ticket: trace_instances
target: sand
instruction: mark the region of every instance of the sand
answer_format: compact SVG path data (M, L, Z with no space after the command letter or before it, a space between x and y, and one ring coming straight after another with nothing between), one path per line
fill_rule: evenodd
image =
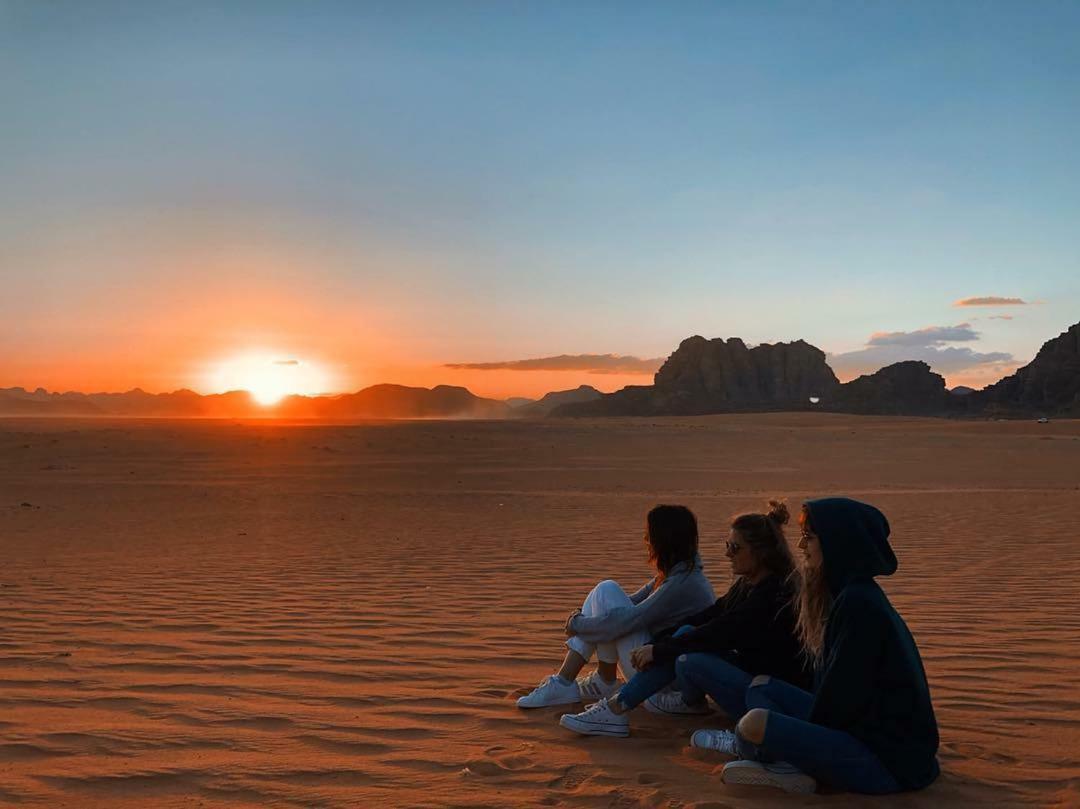
M838 795L787 797L770 790L725 787L717 776L722 757L688 752L688 733L710 721L666 719L637 711L630 740L576 737L556 726L559 709L519 712L513 700L551 670L562 654L562 621L596 580L612 576L629 588L648 578L641 541L644 512L656 502L688 503L700 516L706 568L718 590L730 581L721 548L728 516L780 494L796 505L809 495L846 494L873 502L888 514L901 567L885 586L917 637L927 666L941 729L943 777L925 793L872 800L873 806L1080 805L1080 437L1080 422L1016 423L773 414L664 420L380 423L350 426L217 422L0 420L0 804L87 807L382 806L749 807L869 804L869 799Z

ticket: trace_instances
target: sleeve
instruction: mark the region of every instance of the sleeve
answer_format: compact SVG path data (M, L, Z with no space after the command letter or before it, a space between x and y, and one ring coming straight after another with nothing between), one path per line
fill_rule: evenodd
M810 716L812 722L840 730L853 726L865 715L874 698L874 674L879 663L886 635L881 612L873 604L848 601L834 611L830 618L830 642L822 668Z
M655 583L655 578L645 583L640 589L630 596L632 603L636 605L641 603L643 601L652 593Z
M746 599L729 608L725 602L727 596L719 600L716 604L694 617L708 616L706 620L695 629L679 636L660 639L654 645L654 659L660 662L666 662L682 654L704 651L717 652L743 648L771 635L769 625L775 620L777 608L774 591L758 588L750 593ZM693 623L689 620L682 623Z
M657 623L656 617L669 614L669 603L673 598L677 598L678 588L674 580L668 579L639 603L613 609L602 615L594 616L577 615L571 622L571 629L583 640L589 643L608 642L640 629L644 629Z

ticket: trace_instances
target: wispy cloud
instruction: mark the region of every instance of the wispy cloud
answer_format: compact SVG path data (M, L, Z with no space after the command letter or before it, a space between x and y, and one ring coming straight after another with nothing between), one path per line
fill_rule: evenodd
M1028 305L1028 302L1020 298L1012 297L986 296L982 297L971 297L958 300L953 303L954 307L1007 306Z
M1014 319L1012 315L992 315L987 319L994 320L1003 320L1010 321Z
M979 340L979 336L969 323L965 322L954 326L933 326L910 332L879 332L872 334L868 341L868 346L940 346L947 343Z
M287 360L274 360L272 364L276 365L289 366L296 366L300 365L300 361L293 359L289 359Z
M664 361L664 358L640 358L633 356L609 354L580 354L578 355L562 355L529 359L476 363L448 363L443 367L459 370L473 370L494 371L499 370L522 371L579 371L591 374L605 374L650 375L656 372Z
M870 336L864 349L829 355L828 362L840 378L850 378L861 374L870 373L890 364L907 360L921 360L929 364L934 371L947 375L982 368L999 368L1005 371L1015 365L1012 354L1002 352L978 352L969 347L948 345L950 343L978 341L980 335L968 322L951 326L933 326L909 332L879 332Z

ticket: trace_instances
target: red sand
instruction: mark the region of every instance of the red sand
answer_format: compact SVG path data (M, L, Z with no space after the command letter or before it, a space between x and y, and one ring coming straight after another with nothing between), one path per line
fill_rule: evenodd
M700 719L674 721L635 711L630 740L577 738L557 726L558 709L519 712L513 699L550 671L562 654L562 621L597 579L613 576L629 588L647 578L641 542L643 513L656 502L686 502L701 519L706 568L719 591L730 579L721 551L728 516L778 494L791 501L832 492L860 497L881 506L892 522L901 571L884 584L921 644L941 725L943 777L925 793L855 802L877 806L1080 805L1080 547L1074 528L1080 508L1080 422L1006 423L777 414L664 420L386 423L347 427L199 422L0 421L0 702L0 803L82 807L207 806L371 806L762 807L848 804L853 796L788 797L770 790L725 787L718 779L719 757L689 754L685 742Z

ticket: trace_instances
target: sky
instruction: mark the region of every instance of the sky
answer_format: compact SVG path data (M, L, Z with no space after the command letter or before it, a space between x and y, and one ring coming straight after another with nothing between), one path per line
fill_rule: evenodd
M1080 319L1080 3L1048 2L619 2L86 2L0 0L0 383L0 387L211 392L237 386L253 373L290 374L298 392L344 392L380 382L465 385L482 396L531 396L588 383L605 390L650 382L653 370L688 336L739 337L751 344L804 339L825 351L842 380L901 359L925 359L952 384L983 386L1031 360L1040 345Z

